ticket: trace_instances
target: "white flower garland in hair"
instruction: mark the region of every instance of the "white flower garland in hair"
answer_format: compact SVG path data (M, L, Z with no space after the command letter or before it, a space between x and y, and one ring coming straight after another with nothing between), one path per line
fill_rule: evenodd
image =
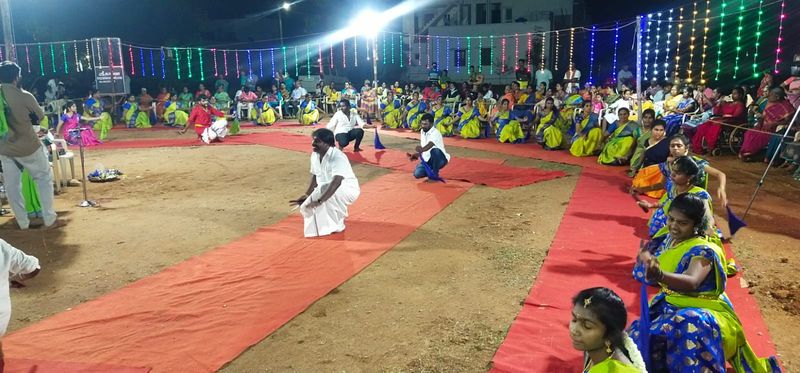
M627 334L623 332L624 336L623 339L624 347L627 352L630 359L633 364L639 371L643 373L647 373L647 369L644 361L642 356L635 343Z

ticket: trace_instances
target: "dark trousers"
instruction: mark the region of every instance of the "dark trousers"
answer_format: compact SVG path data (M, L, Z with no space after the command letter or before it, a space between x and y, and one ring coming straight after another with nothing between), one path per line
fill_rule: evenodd
M364 135L364 130L359 128L355 128L346 133L340 133L335 135L335 139L338 144L342 148L346 147L351 141L355 141L355 148L359 148Z
M437 148L433 148L429 159L427 162L432 171L436 174L438 174L439 170L443 168L447 165L448 161L444 154L441 150ZM428 176L425 169L424 165L420 162L415 169L413 174L415 178L420 179Z

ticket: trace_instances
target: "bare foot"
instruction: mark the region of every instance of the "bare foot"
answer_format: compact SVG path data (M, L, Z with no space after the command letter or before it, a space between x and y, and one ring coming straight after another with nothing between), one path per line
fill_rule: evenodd
M363 150L360 148L356 147L355 149L354 147L354 152L360 152Z
M66 224L63 220L59 220L57 219L53 224L47 225L42 225L40 229L45 230L51 230L58 229L62 227L66 226Z

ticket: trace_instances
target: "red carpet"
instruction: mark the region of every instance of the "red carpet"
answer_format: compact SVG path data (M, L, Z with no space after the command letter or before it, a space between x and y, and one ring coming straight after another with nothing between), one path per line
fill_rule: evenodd
M7 358L152 367L154 372L213 372L265 337L361 270L417 229L467 190L469 183L420 183L404 174L392 173L363 185L361 196L352 206L346 232L320 239L302 239L302 217L294 215L274 225L260 229L255 233L169 268L157 274L6 336L3 341Z
M645 236L648 215L642 212L623 189L630 181L624 177L614 176L604 172L584 168L541 270L521 310L493 359L493 372L577 372L582 368L581 353L572 348L568 330L571 307L571 297L584 288L599 286L609 287L619 294L628 306L630 322L639 316L639 285L631 277L633 259L638 250L639 237ZM759 309L752 296L740 287L738 277L728 280L728 293L744 326L748 340L760 356L774 355L775 351Z
M75 363L51 361L41 361L25 359L16 359L6 357L4 373L46 373L50 372L57 373L105 373L109 372L120 373L146 373L151 371L151 368L139 367L130 367L115 365L87 363Z

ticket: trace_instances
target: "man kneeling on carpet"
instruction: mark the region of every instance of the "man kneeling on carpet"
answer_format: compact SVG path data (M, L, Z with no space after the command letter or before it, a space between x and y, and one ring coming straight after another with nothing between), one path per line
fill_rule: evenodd
M183 135L190 127L194 129L198 136L204 143L208 144L212 142L221 142L224 137L228 134L227 122L225 114L210 105L207 96L200 96L199 102L193 108L189 117L187 126L178 132ZM212 124L212 115L218 118Z
M11 315L11 307L9 287L10 287L9 276L12 276L12 281L16 283L16 287L22 286L19 282L35 277L40 272L40 266L37 258L26 254L12 246L0 238L0 338L5 334ZM4 368L4 363L2 349L2 343L0 343L0 373Z
M438 176L439 170L447 165L450 159L450 155L446 152L441 132L433 126L434 116L429 113L424 113L420 121L421 128L420 133L420 145L415 148L416 154L406 153L412 161L418 159L421 155L422 159L415 169L413 175L418 179L430 176L427 171L424 163L427 163L434 175Z
M334 133L327 129L317 129L312 134L313 141L312 146L313 150L310 161L311 180L306 193L297 199L289 202L293 205L298 205L304 218L304 237L310 237L323 236L344 231L345 227L345 219L348 215L348 207L360 196L360 188L346 155L335 146Z
M335 141L339 143L339 149L343 150L351 141L355 141L354 148L355 153L361 151L360 145L364 135L364 129L371 126L367 126L356 110L351 110L351 105L348 99L341 99L338 104L339 109L333 116L326 126L328 130L332 131L335 137Z

